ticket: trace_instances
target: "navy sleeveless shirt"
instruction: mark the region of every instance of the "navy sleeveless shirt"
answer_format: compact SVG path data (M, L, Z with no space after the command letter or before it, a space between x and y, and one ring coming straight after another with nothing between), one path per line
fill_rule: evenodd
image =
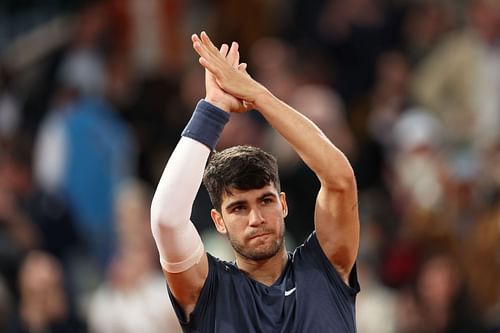
M291 254L282 276L271 286L267 286L250 278L236 267L233 263L222 261L208 254L209 272L195 308L187 322L182 309L169 292L175 310L184 332L257 333L323 333L327 332L338 333L355 333L355 299L359 289L355 265L349 276L349 286L345 284L320 247L314 231L304 243Z

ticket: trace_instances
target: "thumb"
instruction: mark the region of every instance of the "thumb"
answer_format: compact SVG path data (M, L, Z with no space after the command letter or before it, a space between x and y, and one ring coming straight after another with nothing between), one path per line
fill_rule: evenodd
M238 70L243 72L247 74L248 74L246 70L247 68L247 63L242 63L238 65Z

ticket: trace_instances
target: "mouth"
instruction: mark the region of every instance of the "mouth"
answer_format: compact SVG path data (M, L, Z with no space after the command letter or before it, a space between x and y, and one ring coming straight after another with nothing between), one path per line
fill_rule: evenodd
M248 239L251 240L263 238L267 236L269 236L273 233L267 232L263 233L260 233L252 236Z

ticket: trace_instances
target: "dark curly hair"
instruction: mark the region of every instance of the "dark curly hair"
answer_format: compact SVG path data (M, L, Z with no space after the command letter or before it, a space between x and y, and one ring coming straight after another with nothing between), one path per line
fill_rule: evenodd
M231 189L244 190L259 189L271 183L275 185L276 189L280 192L280 185L277 161L275 157L259 148L245 145L246 146L234 146L213 154L210 159L205 169L203 182L209 194L212 203L215 209L221 211L222 198L224 194L231 194Z

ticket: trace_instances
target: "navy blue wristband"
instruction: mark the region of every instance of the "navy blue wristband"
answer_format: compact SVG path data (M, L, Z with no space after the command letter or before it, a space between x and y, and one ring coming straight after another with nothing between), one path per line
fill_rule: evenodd
M230 114L211 104L201 99L198 103L192 116L182 133L182 136L191 138L206 145L213 151L215 148L219 139L225 124L229 121Z

